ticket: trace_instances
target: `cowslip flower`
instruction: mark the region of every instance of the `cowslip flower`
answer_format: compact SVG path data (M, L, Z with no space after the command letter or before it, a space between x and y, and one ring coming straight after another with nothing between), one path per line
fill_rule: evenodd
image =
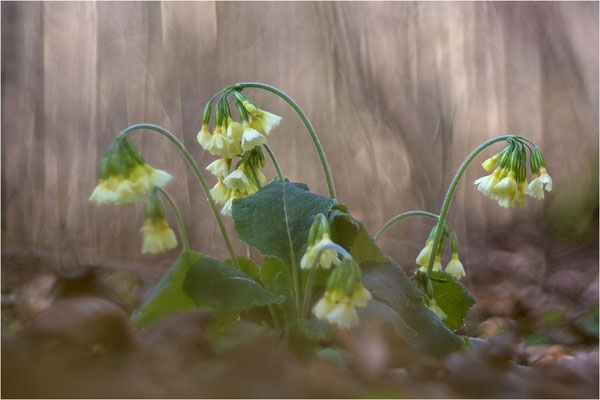
M507 208L514 207L513 201L515 197L517 190L517 183L515 177L515 173L512 169L510 172L495 185L491 189L491 197L498 200L499 205Z
M243 130L243 125L240 123L235 121L230 117L228 117L227 127L226 131L227 137L229 137L232 141L237 142L241 142L242 138Z
M141 232L143 239L142 253L161 253L176 247L177 245L177 241L174 232L169 226L165 218L161 219L146 219L142 228L141 227Z
M204 124L198 134L197 139L202 148L206 149L207 150L211 142L212 137L209 131L208 125Z
M359 321L356 307L365 307L371 298L371 294L363 287L361 278L360 269L351 256L347 255L333 271L328 278L327 288L322 298L317 302L313 308L313 313L318 319L327 320L330 324L334 324L344 329L349 329L358 325Z
M537 173L532 174L532 180L529 184L524 190L524 193L532 197L539 199L544 199L544 184L545 186L545 190L550 191L552 190L552 180L550 176L546 171L545 167L539 167L539 177Z
M264 132L267 136L272 129L279 125L282 117L276 115L265 111L260 109L250 102L244 100L243 105L246 110L251 116L250 121L252 128L260 132Z
M229 188L236 191L243 192L247 192L250 187L250 181L245 171L244 164L240 164L237 169L232 172L226 177L224 178L223 183Z
M233 200L247 196L247 193L241 192L237 190L232 190L230 193L229 199L226 201L221 211L222 215L232 216L232 208Z
M332 264L337 266L340 262L336 251L332 249L323 249L330 244L334 244L330 239L328 234L324 233L321 239L313 246L309 245L301 260L301 268L305 269L320 266L325 269L329 269ZM317 263L317 257L319 258Z
M224 204L230 199L231 195L231 189L227 188L220 179L219 179L214 187L209 191L212 197L215 202L220 204Z
M249 151L256 147L256 146L260 146L267 143L266 137L256 130L252 128L248 122L245 122L244 125L243 135L242 137L241 146L244 151Z
M433 245L433 241L429 239L426 243L425 247L421 250L416 259L417 264L422 266L423 267L427 267L431 254Z
M172 179L171 175L164 171L155 169L146 164L138 150L124 139L117 139L109 148L102 162L99 182L88 199L99 204L125 204L140 201L154 186L163 187Z
M224 179L229 173L230 159L224 158L220 158L222 159L215 160L205 168L208 170L219 179Z
M460 261L457 253L453 253L451 259L447 265L445 271L457 279L460 279L466 275L462 262Z
M475 180L474 184L478 185L478 190L485 195L490 197L495 198L495 194L492 190L499 181L504 178L505 174L503 169L498 168L491 174L480 178Z
M485 171L490 171L494 166L499 159L500 158L500 154L496 154L496 155L492 157L487 159L482 163L482 167L483 167Z

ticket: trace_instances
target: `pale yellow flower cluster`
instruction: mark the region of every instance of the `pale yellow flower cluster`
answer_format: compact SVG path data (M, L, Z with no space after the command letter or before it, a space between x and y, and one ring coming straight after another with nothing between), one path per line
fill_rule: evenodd
M244 118L242 123L234 121L230 115L223 119L222 123L217 124L211 136L207 123L203 124L198 136L198 141L203 148L214 155L218 155L224 157L211 163L207 168L218 180L210 192L215 202L223 205L222 214L231 215L233 200L256 193L266 182L264 174L260 171L259 166L264 165L264 157L259 147L266 144L268 133L281 122L281 117L259 109L252 102L246 101L242 103L244 108L243 114ZM230 172L232 158L242 157L234 171Z
M526 158L525 149L520 148L513 142L499 153L485 161L482 165L486 171L491 170L498 161L498 168L491 174L477 179L474 183L478 186L478 190L487 196L498 201L499 205L507 208L522 207L525 203L525 194L538 199L544 199L543 188L550 192L552 188L552 180L545 168L543 157L540 150L536 147L530 151L530 166L532 174L532 180L528 185L526 178Z
M326 320L331 324L337 325L341 328L348 329L358 326L359 318L355 307L365 307L371 298L371 294L359 282L355 287L351 295L348 295L344 289L340 288L335 288L334 290L325 292L324 297L317 302L313 309L314 315L319 319Z
M102 162L99 182L88 200L100 204L126 204L142 200L153 187L163 187L172 179L171 175L164 171L155 169L147 165L136 148L124 139L117 139L109 148Z
M332 324L338 325L340 328L349 329L358 325L359 318L355 307L365 307L371 298L369 291L363 287L360 269L350 255L347 255L336 267L328 278L327 289L321 299L317 302L313 308L313 313L318 319L325 320ZM332 261L330 257L326 262ZM330 239L325 238L326 241Z

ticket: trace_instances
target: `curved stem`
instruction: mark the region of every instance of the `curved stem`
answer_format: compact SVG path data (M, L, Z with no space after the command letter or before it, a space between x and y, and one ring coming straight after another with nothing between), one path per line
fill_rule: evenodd
M313 284L317 268L318 265L313 265L310 270L306 281L302 307L302 310L300 316L303 318L305 318L308 311L308 307L309 307L312 289ZM316 264L316 259L314 263Z
M412 216L424 216L429 217L437 221L439 220L439 216L435 214L429 212L421 211L409 211L404 213L399 214L392 218L388 221L382 227L374 236L374 240L377 241L380 236L388 229L394 224L404 218Z
M249 163L250 168L252 172L254 180L259 190L263 187L262 186L259 179L255 168L253 164L252 166L252 163Z
M180 234L183 245L185 251L189 251L190 249L189 241L187 235L181 216L177 207L173 200L167 192L163 189L159 187L155 187L163 196L167 201L172 209L174 214L177 221Z
M278 162L269 146L265 143L263 146L269 155L273 163L278 175L279 179L279 180L283 182L284 178Z
M506 136L501 136L488 140L476 148L467 158L460 167L451 184L446 194L439 217L438 226L444 226L447 212L458 183L464 173L469 165L478 154L486 148L495 143L506 140L515 136L511 135L504 135ZM435 257L439 247L443 229L436 229L436 233L433 245L432 250L427 269L428 279L431 274Z
M244 88L258 88L266 90L275 94L282 98L285 101L294 109L301 119L310 135L318 155L323 168L330 196L333 199L337 198L330 170L323 149L315 132L314 129L304 113L300 108L291 98L281 91L269 85L253 82L245 82L233 86L234 89L242 90Z
M137 124L127 128L120 133L118 138L124 138L132 132L138 130L151 130L159 133L166 137L171 142L175 145L189 165L192 169L201 185L203 190L212 210L224 240L230 256L236 267L238 267L238 263L236 258L228 235L222 220L204 177L198 166L182 143L170 132L156 125L150 124Z

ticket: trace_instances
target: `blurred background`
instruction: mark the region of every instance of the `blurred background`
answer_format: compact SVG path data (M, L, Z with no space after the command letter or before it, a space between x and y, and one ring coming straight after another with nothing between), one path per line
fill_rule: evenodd
M134 305L170 267L179 250L156 256L140 254L143 205L99 206L87 200L97 182L98 165L111 141L127 126L142 122L160 125L177 135L202 167L216 158L201 149L196 140L203 107L213 94L231 84L247 81L265 82L286 92L301 106L315 127L329 161L339 198L372 234L397 213L418 209L438 213L448 185L465 157L481 142L504 133L526 136L541 146L554 185L543 201L528 198L523 209L505 209L478 192L472 181L486 174L479 164L502 148L498 144L477 157L458 188L448 217L458 232L461 258L468 272L464 282L479 303L470 314L465 333L480 335L524 317L523 330L539 343L597 343L597 332L581 333L572 327L598 312L598 134L599 124L598 3L592 2L194 2L2 2L2 295L22 293L35 276L69 272L84 265L97 265L119 274L125 272L140 287ZM200 187L175 148L159 135L138 132L130 136L150 164L175 176L167 188L181 209L194 249L224 260L227 252ZM269 142L288 178L308 184L312 191L326 195L326 186L318 159L300 120L284 102L270 93L248 88L245 92L263 109L284 117ZM431 220L416 219L399 222L380 239L380 246L410 274L416 267L414 261L431 228ZM234 237L236 253L245 254L246 248ZM273 167L267 166L267 178L274 177Z

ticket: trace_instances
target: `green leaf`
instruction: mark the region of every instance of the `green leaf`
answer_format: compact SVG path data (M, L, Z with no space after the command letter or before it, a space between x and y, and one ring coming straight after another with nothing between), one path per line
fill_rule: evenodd
M349 251L352 256L359 265L366 262L372 262L382 264L387 264L391 262L389 258L385 256L368 233L363 224L353 218L350 214L334 209L329 216L332 236L331 239Z
M250 277L255 281L260 282L260 269L254 262L247 258L241 256L237 256L236 260L239 266L239 270ZM235 267L235 265L231 259L228 259L224 262L233 267Z
M269 257L265 257L262 262L262 266L260 269L260 279L265 287L272 293L276 293L276 278L278 274L282 275L283 279L290 283L290 289L291 287L291 281L288 270L282 262L275 258Z
M448 317L444 321L449 328L453 330L457 330L461 328L465 317L468 311L475 303L474 299L466 290L461 283L449 274L442 271L433 271L431 275L437 305L445 312Z
M183 284L183 291L199 305L208 306L220 311L239 311L258 306L263 306L276 303L281 303L284 299L280 296L274 296L246 274L224 263L209 257L198 254L199 258L191 265Z
M329 333L329 326L327 322L322 320L314 319L300 319L297 321L300 332L308 339L315 342L323 342L330 341L331 337Z
M400 266L394 264L380 265L376 263L362 264L363 276L363 283L373 296L374 304L367 307L374 311L385 321L391 324L395 328L398 335L411 347L419 352L439 357L444 356L463 347L464 343L462 339L451 331L436 315L424 305L422 299L426 295L406 277ZM376 304L382 302L386 307Z
M276 257L286 265L291 265L293 257L298 263L306 246L309 231L316 215L320 213L327 215L335 203L335 200L312 193L305 184L273 181L253 195L234 200L232 211L235 229L242 241L258 249L263 256Z
M202 255L184 250L179 256L175 264L171 269L156 286L148 299L140 308L133 313L132 319L135 325L140 326L144 326L149 324L166 315L196 307L196 303L183 292L183 283L190 266Z

